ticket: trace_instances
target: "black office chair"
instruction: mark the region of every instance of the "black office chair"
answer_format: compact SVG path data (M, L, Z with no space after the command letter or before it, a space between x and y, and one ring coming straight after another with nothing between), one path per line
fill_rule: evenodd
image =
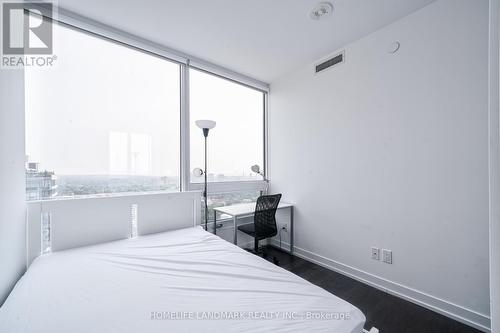
M280 194L273 195L262 195L257 199L254 217L254 223L242 225L237 229L253 237L254 239L254 253L259 253L259 241L277 235L277 230L276 219L275 217L277 208L282 195Z

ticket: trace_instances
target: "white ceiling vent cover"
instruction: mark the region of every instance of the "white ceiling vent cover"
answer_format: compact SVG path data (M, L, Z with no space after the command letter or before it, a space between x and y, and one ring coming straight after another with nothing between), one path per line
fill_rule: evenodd
M344 62L345 62L345 51L342 51L332 56L327 59L320 62L316 64L314 70L315 70L315 74L317 74L332 68Z

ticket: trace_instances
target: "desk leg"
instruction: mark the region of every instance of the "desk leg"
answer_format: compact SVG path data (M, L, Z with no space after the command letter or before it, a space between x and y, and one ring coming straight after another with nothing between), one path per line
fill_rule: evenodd
M290 254L294 255L293 254L294 250L294 208L292 205L290 208Z
M233 216L233 220L234 232L234 237L233 242L236 246L237 244L237 229L236 216Z
M215 236L217 232L216 228L217 229L216 217L217 213L214 209L214 234Z

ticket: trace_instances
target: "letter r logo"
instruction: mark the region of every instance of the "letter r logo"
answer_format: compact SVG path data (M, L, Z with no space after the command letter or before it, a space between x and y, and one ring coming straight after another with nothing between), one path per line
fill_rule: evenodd
M49 18L52 17L53 7L51 3L6 2L2 4L3 38L3 54L51 54L53 50L53 44L52 25Z

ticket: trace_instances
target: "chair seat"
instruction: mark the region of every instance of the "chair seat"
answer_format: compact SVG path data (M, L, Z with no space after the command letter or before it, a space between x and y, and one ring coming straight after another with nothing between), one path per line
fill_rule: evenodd
M267 228L263 230L263 235L258 237L256 237L255 228L255 224L253 223L248 223L250 224L246 224L239 226L238 225L238 230L247 234L254 238L256 238L260 240L263 239L273 237L277 234L276 230L271 228ZM268 229L270 230L265 230Z
M238 230L239 230L253 237L255 236L255 227L254 223L248 223L250 224L246 224L239 226L238 225Z

